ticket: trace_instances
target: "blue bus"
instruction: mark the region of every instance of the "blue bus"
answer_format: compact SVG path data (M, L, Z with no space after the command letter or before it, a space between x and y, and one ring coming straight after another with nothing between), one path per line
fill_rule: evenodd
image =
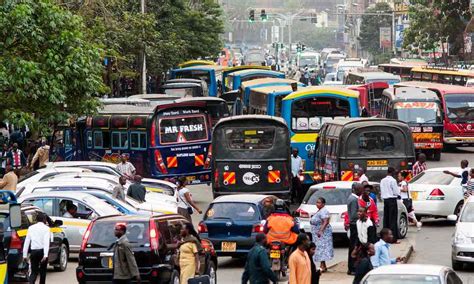
M202 80L207 83L208 87L209 96L214 97L219 97L221 92L222 71L225 67L214 65L199 65L190 67L175 69L171 70L170 75L170 79L181 79L185 78Z
M244 65L240 65L242 66L237 66L225 68L222 73L222 90L226 90L227 81L228 76L232 73L243 70L251 69L270 70L272 69L268 66L256 66Z
M238 90L243 82L256 79L265 78L280 78L285 79L285 73L275 71L258 69L247 69L245 70L237 71L229 74L226 79L226 83L225 90L227 91Z
M306 185L314 183L314 152L316 148L315 142L320 129L323 124L334 119L348 117L360 117L359 100L359 93L348 89L335 87L322 87L309 87L303 88L284 97L282 101L281 111L281 115L286 122L290 130L291 146L299 150L299 154L304 161L304 169L302 179Z
M294 83L297 83L297 87L305 87L306 85L300 82L291 79L273 78L260 78L262 79L257 79L246 81L241 83L240 90L240 95L243 101L244 106L248 108L249 106L249 102L250 94L252 89L257 88L275 86L289 86Z
M275 86L271 85L273 86L269 86L254 88L249 88L249 95L248 114L264 114L272 116L276 116L281 117L282 102L283 98L293 92L292 86L286 85L279 85Z

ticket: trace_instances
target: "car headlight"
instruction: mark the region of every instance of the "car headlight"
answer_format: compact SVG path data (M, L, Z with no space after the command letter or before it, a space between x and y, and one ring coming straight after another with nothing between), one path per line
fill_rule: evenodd
M461 232L456 232L456 233L454 237L454 244L472 244L472 242L471 238L467 236Z

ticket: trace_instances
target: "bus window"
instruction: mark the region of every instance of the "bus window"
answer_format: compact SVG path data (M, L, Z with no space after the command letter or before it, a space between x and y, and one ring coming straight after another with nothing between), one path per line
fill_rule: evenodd
M412 74L412 78L415 80L421 80L422 74L417 72L415 72Z
M453 76L451 75L444 75L440 83L447 84L452 84L453 80Z
M93 135L94 135L93 139L94 143L94 148L97 149L106 149L110 148L110 133L106 131L94 131Z
M210 84L210 76L209 71L203 70L187 70L185 71L181 71L176 73L176 79L181 79L186 78L193 79L204 80L209 86Z
M454 82L452 82L456 85L460 85L463 86L465 85L465 81L464 81L462 76L454 76Z
M89 149L91 149L93 145L92 131L87 131L86 135L87 147Z
M430 73L422 73L422 81L432 81L432 74Z
M349 117L349 101L337 98L321 97L312 98L302 99L293 102L291 111L292 115L292 130L297 132L302 131L312 131L319 130L321 126L327 118L342 117Z
M208 139L208 132L206 123L206 119L204 115L197 115L199 116L172 117L160 118L158 122L160 131L160 143L164 145L167 144L183 143L190 142L203 141Z
M229 149L266 150L272 148L275 135L275 128L257 128L253 129L235 128L225 130L226 140L228 141L228 145Z
M147 147L146 133L144 132L131 132L130 135L130 143L131 141L130 148L133 150L145 150Z
M283 101L284 96L276 96L275 99L275 103L274 116L281 117L282 99Z
M112 149L127 149L128 147L128 137L127 132L123 131L117 132L119 131L116 131L112 132Z
M390 151L394 151L394 138L392 134L384 132L364 132L359 135L359 140L358 147L359 153L364 153L368 152L373 153L378 153Z

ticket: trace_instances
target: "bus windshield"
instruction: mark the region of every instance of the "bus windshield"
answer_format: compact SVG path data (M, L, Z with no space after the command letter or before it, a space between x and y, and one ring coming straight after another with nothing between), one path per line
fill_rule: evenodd
M203 141L208 139L208 134L206 122L206 119L204 115L192 115L194 116L168 117L163 117L158 120L158 125L160 136L160 144L177 144L190 142Z
M299 66L317 66L317 62L318 58L315 56L301 56L300 59Z
M441 114L439 106L436 102L399 102L394 105L394 119L398 119L407 123L441 123L442 121Z
M178 79L188 78L193 79L204 80L208 85L209 86L211 82L210 75L209 71L203 70L187 70L183 71L180 71L176 73L175 78Z
M447 115L450 121L454 123L466 123L474 120L474 94L457 94L455 95L448 95L444 97L446 105L446 109Z
M291 111L292 115L292 130L297 132L304 131L318 131L323 124L325 122L336 117L348 117L350 113L350 108L348 100L328 97L311 97L293 102Z
M195 97L202 96L202 95L198 88L164 88L163 91L166 94L175 97L181 97L183 98L188 97Z
M225 130L225 134L228 144L228 148L234 150L238 149L255 150L264 150L272 148L275 135L275 128L265 127L267 128L229 128Z

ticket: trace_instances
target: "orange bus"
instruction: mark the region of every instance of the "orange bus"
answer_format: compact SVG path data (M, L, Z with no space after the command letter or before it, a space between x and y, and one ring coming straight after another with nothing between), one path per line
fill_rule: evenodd
M454 85L465 86L468 80L474 78L474 70L464 70L460 69L450 68L430 67L426 66L424 67L416 67L412 68L411 73L411 80L417 81L421 81L437 83Z

